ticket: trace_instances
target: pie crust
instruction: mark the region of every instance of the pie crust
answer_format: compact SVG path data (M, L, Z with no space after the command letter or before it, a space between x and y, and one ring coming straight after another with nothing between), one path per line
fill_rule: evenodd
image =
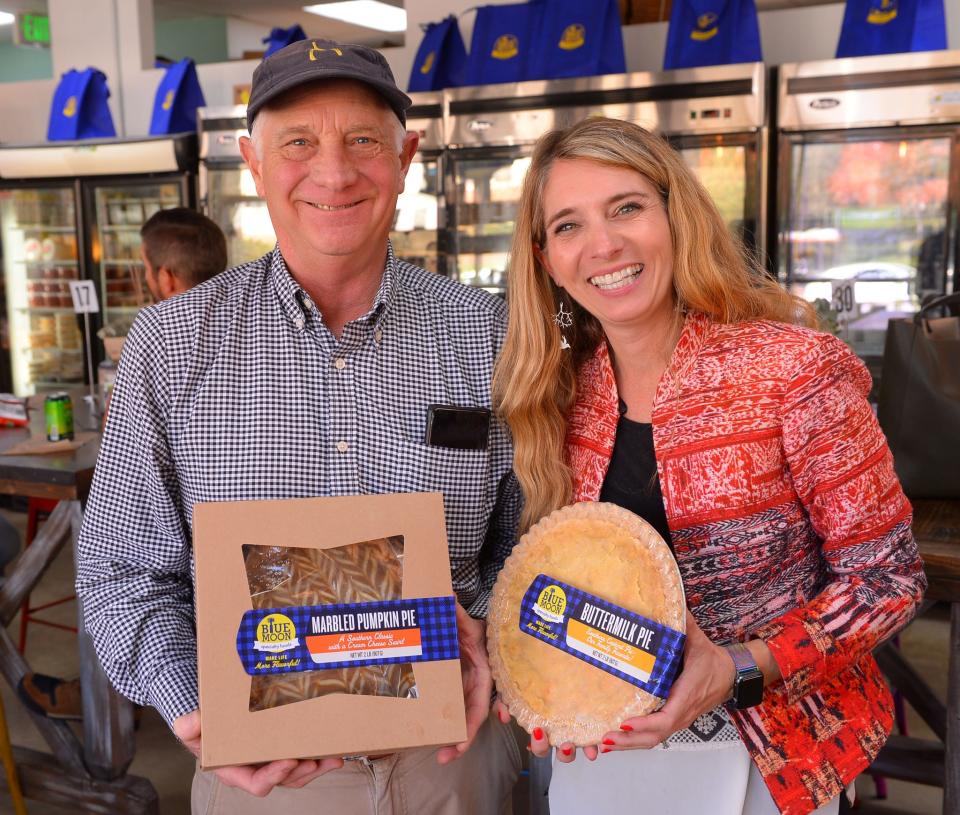
M661 706L664 700L595 666L521 631L519 619L522 598L538 574L544 574L684 633L685 629L685 600L679 570L669 547L651 526L635 514L612 503L584 502L558 509L540 521L523 536L507 560L493 589L488 620L488 646L493 674L500 695L512 715L529 733L537 726L545 730L552 745L571 743L578 746L597 744L606 732L618 729L623 719L652 712Z

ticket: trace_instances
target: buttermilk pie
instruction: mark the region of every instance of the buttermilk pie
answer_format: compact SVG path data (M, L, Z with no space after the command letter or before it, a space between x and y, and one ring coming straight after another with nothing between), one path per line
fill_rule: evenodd
M631 512L611 503L586 502L560 508L541 520L523 536L507 560L494 586L488 618L488 642L492 671L501 698L517 721L529 732L538 726L546 731L551 744L596 745L607 731L617 730L623 719L652 712L663 704L664 699L574 653L565 645L547 644L553 640L569 644L576 635L576 653L592 655L609 664L624 665L607 659L606 654L650 667L655 659L639 649L654 642L679 642L669 659L678 664L685 627L685 599L678 566L667 544L649 524ZM618 613L619 608L661 625L645 626L637 617ZM578 608L576 620L563 616L565 606ZM583 594L598 598L586 603Z

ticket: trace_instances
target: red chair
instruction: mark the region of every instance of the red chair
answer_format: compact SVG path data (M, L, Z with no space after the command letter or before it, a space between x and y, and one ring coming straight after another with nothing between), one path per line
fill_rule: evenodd
M18 650L22 655L25 651L28 626L31 622L76 633L78 628L37 617L37 613L56 606L75 600L74 594L36 606L30 606L29 602L30 598L28 593L21 607L21 611ZM28 498L28 515L24 546L25 548L31 544L37 533L39 522L46 519L59 503L56 499Z

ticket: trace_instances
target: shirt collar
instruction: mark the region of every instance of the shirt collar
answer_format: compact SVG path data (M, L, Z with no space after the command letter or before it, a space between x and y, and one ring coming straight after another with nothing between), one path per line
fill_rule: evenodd
M288 320L297 331L301 331L313 315L309 296L290 274L278 245L273 250L270 266L270 271L281 307ZM398 276L397 263L391 241L387 242L387 255L382 278L371 307L368 312L351 322L379 330L396 297Z

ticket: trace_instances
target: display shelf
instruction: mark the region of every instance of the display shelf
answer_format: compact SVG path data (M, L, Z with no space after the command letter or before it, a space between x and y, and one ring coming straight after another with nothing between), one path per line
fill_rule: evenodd
M76 233L76 227L72 226L58 226L39 224L28 224L14 223L9 226L10 230L17 229L28 231L39 231L55 233Z
M74 314L75 312L72 306L71 307L43 306L14 306L12 310L23 313L67 313Z
M72 265L77 265L79 261L75 258L73 259L61 259L39 260L16 259L12 259L12 262L32 266L49 266Z
M140 259L132 259L128 258L122 259L102 258L98 264L102 266L107 264L120 265L124 264L127 265L143 265L143 261Z
M98 227L101 232L124 232L139 231L142 227L144 223L138 223L134 224L130 224L102 225Z

